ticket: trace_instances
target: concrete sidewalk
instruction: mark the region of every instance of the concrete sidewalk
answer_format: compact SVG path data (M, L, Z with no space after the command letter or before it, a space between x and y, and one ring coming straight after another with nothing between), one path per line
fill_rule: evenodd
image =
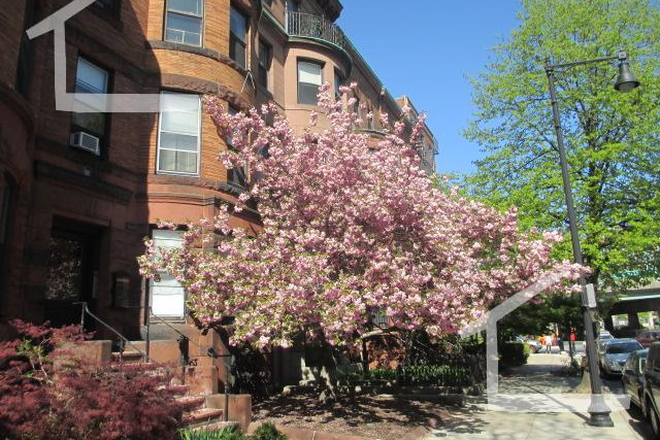
M526 365L508 369L499 378L499 391L504 403L500 408L508 408L507 401L514 409L517 402L525 399L525 405L517 406L533 408L535 412L517 412L509 410L494 411L489 409L499 405L488 406L484 401L477 401L453 413L452 417L426 435L423 439L492 440L589 440L636 440L652 438L650 428L637 409L623 410L625 406L608 403L611 409L617 409L610 414L615 426L611 428L598 428L587 425L588 415L586 411L590 398L566 412L565 402L580 395L570 393L580 382L581 378L562 374L568 367L570 360L567 354L535 354L530 356ZM606 398L612 399L622 392L620 380L606 380L603 385ZM560 402L559 407L552 402ZM536 402L532 406L529 402Z
M618 411L611 414L615 427L609 428L599 428L590 426L586 423L587 415L579 413L511 413L495 411L485 411L483 405L474 405L466 408L454 418L447 420L443 426L434 430L426 436L423 440L445 439L468 440L584 440L590 439L599 440L639 440L648 438L648 429L643 423L629 417L627 413Z

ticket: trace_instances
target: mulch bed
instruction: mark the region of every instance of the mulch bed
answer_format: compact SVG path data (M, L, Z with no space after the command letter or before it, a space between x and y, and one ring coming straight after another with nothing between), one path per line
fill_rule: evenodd
M451 420L453 411L460 411L458 408L444 405L437 402L420 400L408 400L386 395L345 397L340 397L336 402L324 404L318 400L318 395L300 395L278 396L265 399L253 405L253 420L260 423L271 422L279 426L311 430L328 433L350 435L367 439L391 440L414 439L422 437L426 432Z

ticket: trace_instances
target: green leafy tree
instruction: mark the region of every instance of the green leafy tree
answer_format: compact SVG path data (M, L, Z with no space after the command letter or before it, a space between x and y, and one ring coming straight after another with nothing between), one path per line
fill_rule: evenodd
M618 291L658 276L660 263L660 190L660 13L657 3L649 0L523 0L519 26L494 51L494 57L484 73L473 79L476 114L465 135L481 145L487 156L477 163L477 172L465 178L468 192L503 209L516 205L522 225L549 230L567 230L567 218L546 77L543 65L547 58L559 63L609 56L623 49L629 54L632 69L643 85L628 94L616 92L613 87L617 73L616 64L601 63L557 71L559 103L585 261L593 270L589 281L600 287ZM567 233L564 242L556 251L558 257L572 257L569 237Z
M569 333L571 327L575 328L575 332L578 338L583 338L583 320L578 295L550 294L545 297L543 302L539 304L533 303L528 303L520 307L502 319L499 323L498 336L502 333L502 339L506 340L515 335L532 335L539 336L555 332L554 324L559 324L559 337Z

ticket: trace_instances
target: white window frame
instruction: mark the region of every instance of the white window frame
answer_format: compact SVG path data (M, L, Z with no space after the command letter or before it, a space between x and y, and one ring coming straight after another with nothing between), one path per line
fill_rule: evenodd
M318 66L320 69L320 75L321 77L319 86L315 84L304 82L303 83L307 85L314 85L318 87L322 86L324 82L325 72L324 74L325 66L325 62L305 58L301 58L297 59L296 68L297 79L296 88L297 98L296 96L296 101L298 105L314 106L318 106L318 98L316 104L306 103L302 103L300 99L300 86L301 82L300 77L300 64L305 64Z
M182 293L180 295L182 299L181 314L157 314L154 308L154 291L158 284L151 278L149 281L149 306L151 309L151 313L161 318L179 320L184 319L187 313L187 308L186 304L187 298L187 293L183 287L179 283L174 280L180 287ZM175 241L182 244L182 236L185 231L180 231L166 231L175 233L174 235L178 235L179 239L178 240L168 239L163 239L171 242ZM154 236L156 231L164 231L157 229L152 229L151 236L152 240L157 241ZM165 246L164 249L180 248L180 246ZM165 285L164 288L172 288L174 287ZM166 275L169 277L171 276L162 272L161 275Z
M201 134L202 130L201 109L201 98L199 95L191 93L185 93L166 91L162 91L160 95L167 94L172 94L197 96L198 100L198 118L197 147L196 152L197 156L196 171L192 173L178 171L162 170L160 168L161 137L162 129L162 118L163 112L159 112L157 143L156 166L156 174L180 175L189 176L199 176L201 167ZM190 151L165 148L166 150L173 151L184 151L190 153Z
M183 44L187 46L204 48L205 20L205 4L206 0L201 0L201 11L200 15L197 15L190 13L182 11L174 10L171 11L172 13L187 17L200 19L200 43L199 45L187 43L184 41L180 42L167 39L168 24L170 11L170 7L169 6L170 0L166 0L165 9L165 16L163 24L163 40L166 41L177 44Z

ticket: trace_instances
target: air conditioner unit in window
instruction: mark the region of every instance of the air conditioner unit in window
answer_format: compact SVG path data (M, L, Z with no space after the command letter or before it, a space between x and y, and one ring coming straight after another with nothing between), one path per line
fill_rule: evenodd
M76 132L71 134L70 141L71 146L89 151L97 155L100 155L100 140L99 138L84 132Z

